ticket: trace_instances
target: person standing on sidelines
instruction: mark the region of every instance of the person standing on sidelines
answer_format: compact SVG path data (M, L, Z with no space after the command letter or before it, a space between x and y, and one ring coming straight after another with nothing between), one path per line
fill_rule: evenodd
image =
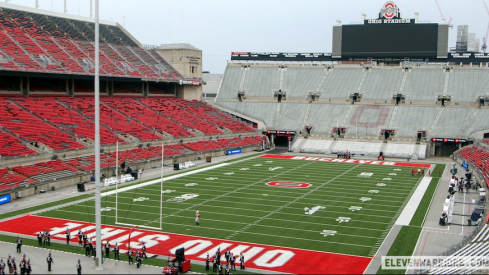
M80 259L78 259L78 261L76 265L77 273L79 275L81 275L81 272L82 268Z
M50 246L50 242L51 236L49 231L46 231L46 237L48 246Z
M48 256L46 260L47 260L48 267L48 271L51 271L51 266L54 262L53 258L52 257L51 252L49 252Z
M19 253L21 253L22 241L20 237L17 237L16 248L17 253L21 254Z
M133 261L133 252L132 248L129 248L128 253L127 251L128 257L128 259L129 265L134 264Z
M40 231L37 236L39 244L39 246L42 246L43 237L43 233Z
M71 238L70 234L71 234L68 228L67 227L66 236L66 242L68 246L69 244L70 238Z
M83 234L81 230L82 229L79 229L78 233L77 236L78 234L79 245L82 245Z
M218 267L217 262L216 258L218 257L214 256L213 259L213 272L216 272L217 270L217 265Z
M244 256L241 252L240 257L240 269L243 270L245 269L244 263L245 261Z
M26 265L25 258L19 263L19 267L21 274L21 275L25 275L25 269Z
M4 258L0 259L0 274L3 274L1 275L5 274L5 262L4 264L3 259Z
M142 258L139 252L138 254L137 252L136 257L136 265L138 269L142 264Z
M110 247L111 247L109 242L107 239L105 246L105 254L106 258L109 258Z
M142 245L141 252L142 250L141 257L145 257L143 258L147 259L146 248L145 244L146 243L142 242Z
M26 275L30 275L30 273L32 270L31 264L30 263L30 259L28 259L26 263L26 268L25 266L26 274Z
M209 266L210 258L209 260L209 255L207 252L206 261L206 270L207 272L210 268Z
M234 255L233 254L232 252L231 255L230 260L231 270L236 270L235 262L236 260Z
M113 249L114 253L114 259L120 260L119 255L119 248L117 242L116 243L114 247L114 251Z

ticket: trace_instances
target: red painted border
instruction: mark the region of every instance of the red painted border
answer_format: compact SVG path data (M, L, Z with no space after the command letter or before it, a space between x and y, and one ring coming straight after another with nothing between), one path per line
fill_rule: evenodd
M316 274L360 274L364 272L372 258L298 249L232 241L177 234L146 230L135 229L131 235L131 247L139 250L141 241L145 242L148 253L160 255L168 255L176 249L186 245L185 254L187 259L204 261L207 252L211 256L220 246L222 254L228 246L235 256L241 252L245 255L246 267L285 273ZM65 234L68 227L72 236L70 243L78 244L77 235L78 230L86 231L89 237L93 236L95 230L94 225L90 223L29 215L2 222L0 222L1 231L33 237L37 236L37 232L49 229L53 239L66 240ZM109 240L112 244L117 241L123 254L127 248L127 240L130 228L115 226L102 225L102 241ZM194 231L199 231L197 226ZM192 227L196 225L188 225Z
M280 155L267 154L259 157L266 158L282 159L299 160L311 161L334 162L341 163L364 164L376 165L395 166L414 167L425 168L430 168L431 164L420 163L400 162L392 162L380 161L370 160L348 159L327 158L325 157L314 157L298 156Z

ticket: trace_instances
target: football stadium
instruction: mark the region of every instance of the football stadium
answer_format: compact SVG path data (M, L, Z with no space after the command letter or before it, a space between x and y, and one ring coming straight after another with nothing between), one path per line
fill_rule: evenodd
M458 26L456 46L449 44L450 22L432 23L402 16L395 2L380 3L378 18L362 18L362 22L332 25L332 53L251 52L231 52L222 76L202 72L202 51L186 43L151 46L142 44L119 23L0 2L0 253L3 272L70 274L76 271L91 274L174 274L181 273L224 274L482 274L488 272L489 238L486 191L489 186L489 60L484 39L482 46L474 42L466 26Z

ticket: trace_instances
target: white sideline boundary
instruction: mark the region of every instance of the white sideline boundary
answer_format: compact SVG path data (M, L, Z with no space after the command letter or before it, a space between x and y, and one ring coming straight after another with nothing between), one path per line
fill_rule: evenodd
M208 167L206 167L190 171L166 177L163 178L163 182L181 177L189 175L194 174L213 169L218 168L232 164L230 163L222 163L220 164L215 165ZM134 185L122 188L118 188L117 190L114 190L102 193L101 196L103 197L115 194L116 192L118 193L127 191L146 186L151 185L158 183L161 183L162 179L156 179L150 181L139 184Z
M423 178L415 191L406 205L395 223L397 225L409 225L409 224L413 217L430 183L432 179L431 177L423 177Z

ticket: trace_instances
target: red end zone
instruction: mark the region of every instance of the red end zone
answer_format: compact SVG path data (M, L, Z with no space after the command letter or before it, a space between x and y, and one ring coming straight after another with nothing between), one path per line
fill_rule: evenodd
M419 163L397 162L376 161L372 160L368 160L346 159L328 158L322 157L310 157L298 156L278 155L267 154L259 157L266 158L284 159L299 160L313 161L332 162L344 163L361 164L383 165L394 166L414 167L425 168L430 168L430 164Z
M145 242L148 254L167 255L174 253L177 248L185 247L185 257L192 260L205 261L206 253L213 255L219 246L222 252L227 248L236 256L243 252L245 260L245 266L247 267L286 273L313 274L362 274L372 259L367 257L353 256L306 250L231 241L145 230L135 229L131 235L131 248L136 249L141 249L141 242ZM2 231L34 237L46 228L50 230L53 239L66 240L65 234L68 227L71 233L71 243L78 243L77 234L79 229L87 232L89 238L95 235L95 226L91 223L35 216L24 216L0 223L0 227ZM128 236L131 229L123 227L102 225L102 241L109 240L111 244L118 243L123 253L128 249Z

